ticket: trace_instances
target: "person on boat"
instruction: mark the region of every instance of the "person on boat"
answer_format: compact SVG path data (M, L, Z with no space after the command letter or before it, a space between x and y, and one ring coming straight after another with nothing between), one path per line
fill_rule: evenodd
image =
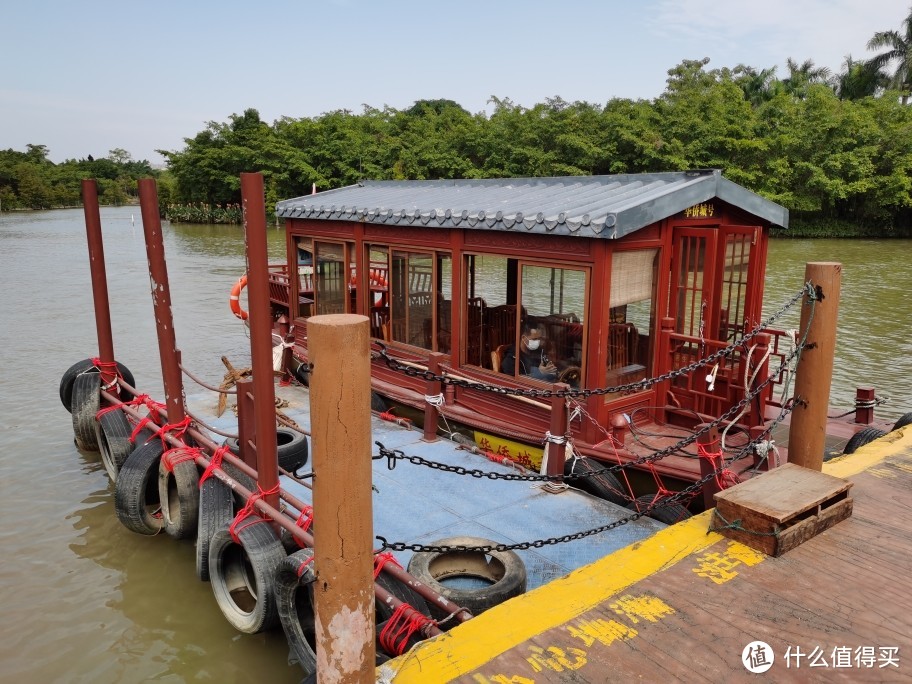
M544 337L542 330L538 328L531 328L521 336L520 345L520 352L517 359L515 348L513 344L505 350L500 369L506 374L515 375L518 361L520 374L539 380L553 382L557 379L558 371L557 367L549 357L547 351L547 341Z

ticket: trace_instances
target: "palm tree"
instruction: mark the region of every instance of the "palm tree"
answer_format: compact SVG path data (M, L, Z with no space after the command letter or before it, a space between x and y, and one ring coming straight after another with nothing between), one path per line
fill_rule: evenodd
M881 90L889 85L889 80L882 70L873 65L871 61L854 61L851 55L847 55L843 64L844 71L835 78L835 85L837 96L842 100L856 100L866 97L875 95Z
M885 69L892 61L897 63L896 70L890 77L891 85L900 91L902 104L906 104L912 89L912 7L910 7L910 13L902 22L903 27L902 34L896 30L876 32L867 45L868 50L889 49L872 58L871 62L878 70Z
M786 65L790 75L781 82L785 91L801 99L806 98L808 87L813 84L832 85L832 78L830 70L826 67L815 67L813 61L809 59L800 65L791 58L788 58Z
M745 99L755 107L771 99L774 95L777 82L775 76L776 66L758 71L752 67L740 64L734 68L735 82L743 91Z

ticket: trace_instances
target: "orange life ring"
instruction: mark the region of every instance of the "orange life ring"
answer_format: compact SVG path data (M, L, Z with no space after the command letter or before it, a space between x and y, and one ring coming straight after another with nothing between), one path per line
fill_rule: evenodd
M241 276L232 288L229 299L229 305L232 312L235 316L242 320L248 320L248 313L240 306L240 294L244 287L246 287L248 280L246 273L245 275Z
M387 289L380 293L380 299L378 303L370 302L371 308L386 308L387 305L388 286L387 282L381 273L379 269L369 269L369 285L371 288L376 287L383 287ZM350 287L357 288L357 275L353 272L350 278Z

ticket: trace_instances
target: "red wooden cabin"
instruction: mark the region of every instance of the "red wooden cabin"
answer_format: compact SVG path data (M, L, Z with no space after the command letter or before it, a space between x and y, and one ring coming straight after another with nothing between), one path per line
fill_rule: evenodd
M274 314L287 314L294 327L297 358L307 358L307 320L311 315L350 312L370 317L372 336L387 343L392 356L426 368L432 352L439 352L442 372L486 384L549 389L550 383L502 371L503 356L531 328L539 329L559 380L582 389L611 387L661 375L723 347L760 322L769 227L787 225L787 210L723 178L718 170L693 171L611 176L439 181L374 181L279 202L276 214L285 220L290 268L276 266L272 275ZM743 364L754 361L738 351L722 359L710 392L705 369L637 391L592 395L575 402L582 408L570 425L578 452L608 460L629 460L643 450L629 434L629 418L638 426L693 425L720 414L744 396ZM549 403L449 385L445 394L447 421L531 445L540 445L550 423ZM394 403L424 410L428 383L390 369L381 359L373 362L373 390ZM682 481L697 480L700 466L689 455L672 455L656 464L663 474ZM738 421L745 426L763 424L768 392Z

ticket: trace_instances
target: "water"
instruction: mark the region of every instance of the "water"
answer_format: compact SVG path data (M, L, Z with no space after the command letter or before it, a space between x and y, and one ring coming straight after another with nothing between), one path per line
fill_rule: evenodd
M0 681L81 682L199 681L298 682L300 670L289 666L282 632L253 636L237 634L221 616L208 585L195 579L193 546L164 537L146 538L127 531L114 516L111 486L97 455L80 453L73 444L70 416L59 403L58 386L62 371L97 350L82 210L0 215L0 276L5 294L0 339L4 372L0 381L0 533ZM801 286L805 262L836 260L844 263L842 303L832 404L849 407L857 384L872 384L894 400L877 414L892 418L912 410L912 329L904 300L912 285L912 241L779 241L772 244L767 286L768 311L775 310ZM241 324L228 312L227 295L244 266L242 233L238 227L164 226L177 339L186 366L215 385L223 378L222 353L239 367L249 364L249 344ZM141 390L163 397L142 232L136 207L102 209L116 356L130 367ZM281 260L284 242L282 231L269 230L270 254Z

